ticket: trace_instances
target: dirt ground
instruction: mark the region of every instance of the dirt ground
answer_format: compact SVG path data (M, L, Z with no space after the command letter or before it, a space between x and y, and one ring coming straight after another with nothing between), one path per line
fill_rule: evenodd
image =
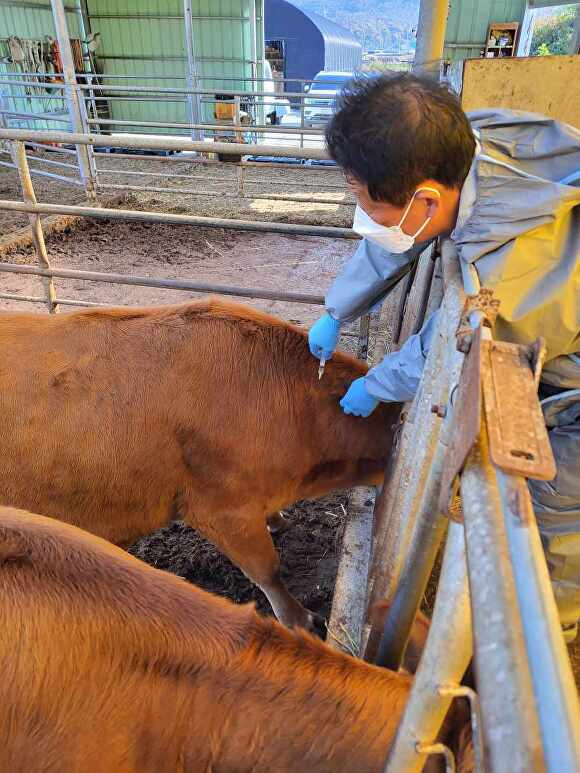
M342 173L333 168L293 166L283 169L257 165L247 170L244 188L247 198L237 198L237 166L228 164L201 164L188 160L167 160L163 158L134 159L99 153L95 157L103 197L129 192L127 186L136 186L146 189L136 192L144 209L240 219L302 223L351 227L354 210L352 196L348 193ZM48 203L81 204L84 200L84 188L34 174L32 178L38 202ZM21 200L21 191L16 171L0 166L0 199ZM75 157L59 153L34 152L34 161L29 162L31 167L73 177L73 171L43 164L42 158L70 163ZM27 216L0 210L0 234L28 224ZM303 198L330 199L337 203L302 202ZM152 192L151 186L172 189L168 192ZM146 172L157 172L164 176L159 178L150 177ZM272 196L268 199L254 199L251 195ZM195 191L195 195L183 193L184 189ZM294 201L286 201L281 197L291 197Z
M274 542L281 558L281 574L288 588L303 605L328 620L330 612L345 520L346 494L336 494L315 502L300 502L285 512L291 527L280 536L274 536ZM265 614L273 614L268 601L259 589L245 577L241 571L192 529L182 523L175 523L140 541L130 549L133 554L155 567L172 572L205 589L240 603L255 601L259 611Z
M218 285L233 285L244 288L279 289L321 296L354 247L353 241L197 228L160 224L85 219L80 225L46 237L47 251L53 267L173 279L185 279ZM200 295L186 291L90 282L83 280L57 279L55 283L59 298L123 305L144 305L182 302ZM253 299L245 301L254 306L307 327L320 315L320 306ZM43 297L42 279L32 276L3 273L1 280L2 292ZM36 260L33 246L25 246L6 252L1 259L11 263L34 264ZM31 310L20 302L3 300L0 309Z

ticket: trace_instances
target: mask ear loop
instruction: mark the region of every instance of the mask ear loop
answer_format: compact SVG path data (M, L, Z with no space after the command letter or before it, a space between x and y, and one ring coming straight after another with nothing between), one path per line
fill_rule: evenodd
M434 193L440 200L440 194L438 190L427 186L419 188L415 191L397 227L401 228L404 221L409 212L413 202L418 192L425 190ZM428 225L432 218L430 215L419 229L411 238L416 239Z

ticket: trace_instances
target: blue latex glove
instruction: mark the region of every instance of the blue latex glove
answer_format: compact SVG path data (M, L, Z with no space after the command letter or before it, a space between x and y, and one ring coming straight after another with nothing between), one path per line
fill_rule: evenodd
M365 377L360 377L353 382L346 393L340 401L340 405L344 413L367 418L375 409L380 401L372 396L367 390L365 383Z
M318 359L324 358L326 360L330 359L337 345L340 333L340 322L326 313L313 325L309 332L308 337L311 354Z

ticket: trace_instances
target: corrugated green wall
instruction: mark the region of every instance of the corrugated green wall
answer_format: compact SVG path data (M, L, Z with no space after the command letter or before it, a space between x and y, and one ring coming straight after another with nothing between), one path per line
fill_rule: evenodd
M91 33L101 32L101 42L96 54L99 70L105 75L135 75L140 79L116 78L105 83L121 85L147 85L159 87L184 87L187 62L183 13L183 0L86 0ZM252 64L251 0L191 0L195 52L202 87L212 91L251 89ZM45 35L55 36L50 3L45 0L27 0L22 3L0 4L0 39L13 35L25 38L41 38ZM116 99L109 102L110 116L113 120L187 122L188 114L184 96L174 95L165 102L154 96L147 101ZM24 94L18 105L27 112L46 112L48 104L66 114L66 105L61 101L41 99ZM264 58L264 50L261 23L263 0L257 0L256 40L258 61ZM80 37L78 15L73 11L67 14L71 38ZM205 122L213 119L213 99L209 98L203 106ZM110 126L106 129L132 131L131 126ZM51 122L50 128L63 128L65 124ZM36 128L49 128L46 122L36 123ZM151 128L152 133L164 132L162 128ZM74 8L75 0L68 0L67 6ZM23 121L20 126L32 126L31 122ZM13 66L0 64L4 70ZM145 127L135 127L139 131L146 131Z
M9 36L15 35L21 38L42 39L46 35L55 36L51 7L47 0L27 0L21 3L16 2L12 5L0 5L0 58L7 56L8 52L6 41ZM39 87L2 86L2 82L7 79L1 77L0 82L0 90L3 96L3 103L7 109L19 112L42 114L53 112L62 118L69 118L65 100L48 98L61 94L58 90ZM10 125L16 128L34 128L58 130L69 129L69 124L58 121L45 121L11 118ZM71 38L80 38L78 17L75 11L67 12L67 19ZM0 72L19 72L19 67L0 61Z
M97 52L97 61L104 74L124 75L157 76L143 81L117 79L108 82L123 85L135 84L162 87L184 87L187 62L183 3L179 0L87 0L91 31L101 33L101 44ZM192 0L192 11L194 46L201 86L210 90L230 89L241 90L251 88L250 78L252 53L249 0ZM185 122L188 118L185 98L175 95L170 102L153 98L147 102L125 101L115 100L110 102L112 118L126 120ZM213 120L213 99L204 104L203 120ZM258 56L263 58L263 45L259 45ZM260 30L256 29L257 42L261 39ZM158 133L162 129L151 129Z
M485 44L489 23L496 22L518 21L521 25L526 7L526 0L450 0L450 8L447 26L446 43L461 44L460 48L446 46L444 55L447 60L454 61L469 58L479 58L481 49Z
M185 76L186 62L183 14L183 4L177 0L88 0L87 4L91 31L101 33L101 41L96 53L98 67L105 75L158 76L153 79L114 79L105 81L108 85L166 87L171 86L178 88L185 84L185 80L171 79L166 76ZM185 102L178 96L172 98L177 101L161 103L158 97L153 96L149 101L113 100L109 102L111 118L123 120L183 122L187 120ZM122 131L132 131L131 127L125 127ZM162 133L162 129L156 129L155 133Z

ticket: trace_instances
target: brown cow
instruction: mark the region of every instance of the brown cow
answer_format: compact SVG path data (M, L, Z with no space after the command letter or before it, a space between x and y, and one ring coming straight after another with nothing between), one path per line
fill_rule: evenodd
M337 652L305 632L290 632L274 620L258 617L252 605L239 606L209 594L176 577L147 566L104 540L56 520L0 507L0 770L6 773L180 773L207 771L226 773L289 771L328 773L381 771L409 691L411 677L375 667ZM462 731L453 715L446 720L451 732ZM428 763L438 770L435 757Z
M0 503L34 511L72 523L120 545L125 545L179 517L206 536L264 590L278 618L288 624L308 625L312 618L284 587L279 579L279 561L267 528L267 518L300 499L315 498L337 489L380 483L398 406L381 406L368 420L345 415L337 403L349 383L366 371L364 363L339 353L327 364L323 380L317 378L318 361L311 357L303 330L241 305L210 299L181 305L146 308L93 310L55 316L0 313Z

